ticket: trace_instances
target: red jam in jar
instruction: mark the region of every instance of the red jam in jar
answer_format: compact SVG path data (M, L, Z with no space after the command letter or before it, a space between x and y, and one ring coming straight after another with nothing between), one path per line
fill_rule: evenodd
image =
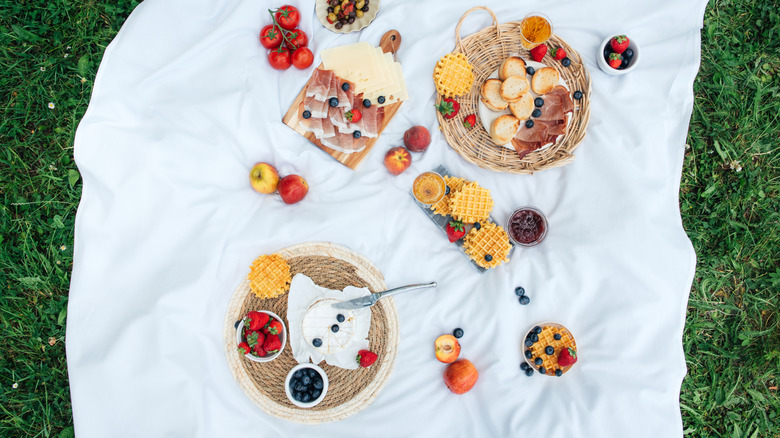
M508 224L509 235L515 243L525 246L532 246L541 242L546 235L547 229L547 221L543 214L538 210L532 207L523 207L515 211L510 217Z

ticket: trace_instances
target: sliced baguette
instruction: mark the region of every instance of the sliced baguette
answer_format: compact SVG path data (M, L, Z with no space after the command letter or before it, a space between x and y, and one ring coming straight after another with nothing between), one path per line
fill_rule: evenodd
M516 134L519 128L520 122L516 117L509 115L501 115L492 123L490 132L491 138L497 145L507 145Z
M508 104L500 95L500 89L503 82L497 79L488 79L482 85L480 94L482 102L484 103L486 107L493 111L502 111L507 108Z
M552 67L544 67L536 70L532 78L531 87L533 91L541 95L545 94L553 89L557 84L560 79L559 71Z
M526 119L530 117L534 109L534 96L530 93L526 93L519 101L515 102L509 104L509 109L512 114L519 119Z
M519 75L525 76L526 72L526 65L525 61L521 58L516 56L512 56L503 61L498 71L499 77L502 81L512 76Z
M524 74L522 75L516 75L508 77L501 85L499 92L501 97L506 101L510 103L519 101L530 89L530 85Z

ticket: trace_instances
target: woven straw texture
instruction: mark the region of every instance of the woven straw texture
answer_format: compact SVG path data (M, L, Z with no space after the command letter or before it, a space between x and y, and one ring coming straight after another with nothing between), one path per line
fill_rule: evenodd
M530 153L521 159L514 149L496 145L486 130L481 128L481 121L475 128L466 129L463 125L461 116L446 120L437 112L441 129L448 143L466 160L489 170L520 174L531 173L568 164L574 159L573 152L584 138L589 119L591 86L590 78L579 54L567 43L553 34L547 43L550 49L541 62L557 69L571 92L579 90L584 94L581 100L573 100L575 106L566 134L559 137L555 144ZM457 44L453 53L464 53L473 66L475 78L474 86L468 94L455 98L460 104L460 115L476 114L479 118L478 102L480 97L479 87L500 65L508 57L515 54L530 60L530 53L521 46L520 22L516 21L499 24L494 13L488 7L478 6L466 11L455 28ZM493 21L492 25L462 39L460 33L461 24L468 15L477 10L484 10L491 14ZM571 61L571 66L565 67L552 57L557 47L563 47ZM439 95L437 104L442 100Z
M384 298L371 307L371 325L369 333L370 349L378 354L378 361L370 367L348 370L328 365L323 361L320 365L325 371L329 380L329 388L322 402L314 407L306 409L297 407L287 400L284 385L287 374L297 363L292 355L292 350L289 342L279 357L268 363L256 363L245 358L237 351L235 339L235 323L251 310L269 310L279 315L287 327L287 294L271 299L259 300L249 290L248 281L244 281L235 291L228 306L223 333L225 351L231 372L241 388L254 403L269 414L286 420L314 424L339 420L356 413L369 405L386 383L391 373L398 350L399 338L398 316L392 297ZM278 253L290 263L292 275L303 273L312 279L318 286L341 291L345 286L368 287L371 292L380 292L387 289L381 272L362 256L344 247L329 243L305 243L283 249Z

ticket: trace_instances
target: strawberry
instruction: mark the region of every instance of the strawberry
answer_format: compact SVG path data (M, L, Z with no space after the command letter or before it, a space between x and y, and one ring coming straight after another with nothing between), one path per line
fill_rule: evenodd
M472 114L465 116L463 124L466 129L469 129L474 127L476 122L476 115Z
M281 347L281 342L278 335L272 334L266 337L265 341L262 346L262 347L267 353L272 354L278 352Z
M353 109L351 110L346 112L345 115L346 120L347 120L353 123L357 123L362 117L362 116L361 112L357 109Z
M242 354L249 354L251 350L251 349L247 342L243 342L238 345L238 351Z
M260 357L264 357L267 355L267 351L263 348L263 345L258 343L253 348L253 354Z
M280 334L283 330L283 326L280 321L273 319L268 326L267 330L267 334L271 335L275 335Z
M618 53L612 53L609 55L608 64L609 66L615 69L617 69L621 66L622 62L622 56Z
M247 317L245 321L245 326L248 326L250 330L256 331L262 329L268 322L270 318L268 314L260 312L255 311L251 311L247 313Z
M541 62L541 61L544 57L546 54L548 49L546 45L545 44L541 44L537 46L530 50L530 54L533 60L537 62Z
M629 44L629 40L627 36L623 35L619 35L612 38L609 43L612 50L616 53L621 54L627 49Z
M567 56L567 55L564 49L562 48L558 48L555 53L554 58L556 60L561 60Z
M258 344L262 345L266 337L261 331L248 331L246 335L246 339L249 346L253 347Z
M572 348L566 348L561 350L558 357L558 364L560 367L564 367L572 365L577 362L577 356L576 351Z
M449 98L443 98L439 105L438 104L437 109L442 115L446 119L452 119L458 114L459 110L459 103L453 99Z
M455 242L461 238L465 235L464 224L460 221L450 221L446 227L446 231L448 238L450 242Z
M376 354L368 350L360 350L356 358L357 362L359 363L361 367L369 367L375 362L377 358Z

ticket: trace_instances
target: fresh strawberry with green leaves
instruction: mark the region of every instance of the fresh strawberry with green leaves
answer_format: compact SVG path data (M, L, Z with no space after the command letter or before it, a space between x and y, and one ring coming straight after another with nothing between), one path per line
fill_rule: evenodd
M616 53L621 54L628 48L630 41L626 35L620 35L612 38L609 43L612 50Z
M533 60L537 62L541 62L544 57L547 53L548 49L546 45L544 44L540 44L530 50L530 54Z
M466 129L470 129L474 127L476 123L476 115L474 114L470 114L465 117L464 120L463 124Z
M266 357L267 353L262 344L257 344L253 347L252 351L254 355L261 357Z
M613 68L617 69L621 66L622 62L622 58L621 54L617 53L610 53L608 60L608 65Z
M262 347L268 354L272 354L278 352L281 347L281 342L278 335L272 335L267 336L264 343L263 343Z
M574 364L577 360L577 355L575 349L568 347L570 348L565 348L560 351L558 358L558 365L561 367L566 367Z
M451 98L443 98L437 107L437 109L442 115L446 119L451 119L457 116L460 106L458 102Z
M561 60L567 56L567 55L564 49L559 47L556 51L554 55L554 59L557 60Z
M361 367L368 367L372 365L376 361L378 356L374 353L368 350L363 349L359 351L356 359Z
M260 331L248 331L245 337L246 341L251 348L253 348L258 344L262 345L266 337L267 336Z
M270 319L269 315L265 313L256 311L249 311L247 315L245 322L245 326L249 327L249 330L256 331L260 330L265 327L268 323Z
M246 342L241 342L238 346L238 348L237 348L239 352L240 353L245 355L250 353L251 349L248 343Z
M362 113L357 109L353 109L349 111L348 111L344 114L346 119L347 120L353 123L356 123L360 121L362 117Z
M446 227L446 233L450 242L455 242L464 236L465 234L464 224L460 221L455 221L453 220L448 223Z
M276 335L280 334L283 330L283 326L280 321L273 319L269 324L264 331L265 331L266 334L272 335Z

